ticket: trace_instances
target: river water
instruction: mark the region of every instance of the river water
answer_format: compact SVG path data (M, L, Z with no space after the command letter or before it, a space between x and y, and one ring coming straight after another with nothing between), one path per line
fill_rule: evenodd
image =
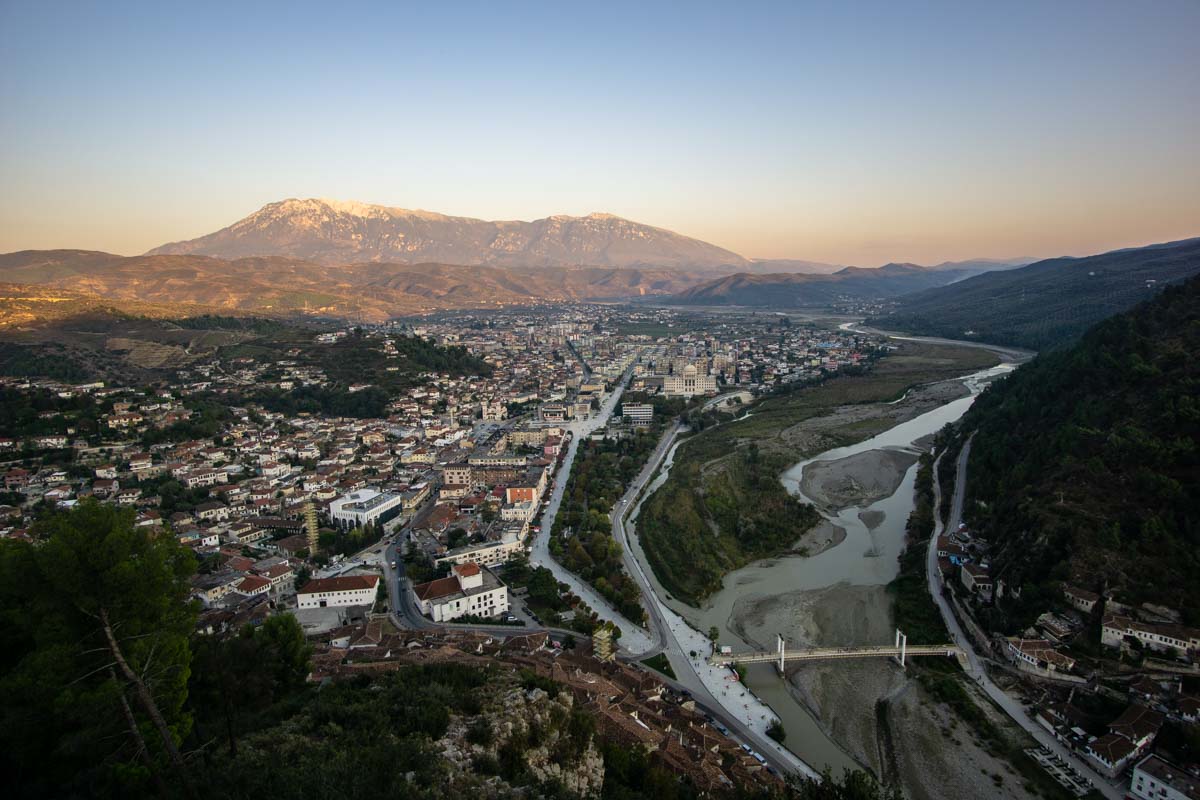
M734 629L741 614L758 599L845 584L853 586L880 586L892 581L899 569L898 559L904 543L904 526L914 504L914 486L917 466L909 467L894 494L865 506L854 506L824 517L847 532L844 541L814 556L791 555L755 562L726 576L722 590L709 598L701 609L694 608L668 597L650 569L646 570L660 598L699 631L708 631L712 625L720 631L720 643L733 646L734 651L773 648L773 641L746 641ZM786 747L817 770L827 765L838 775L845 768L861 767L823 729L806 707L794 697L771 664L757 664L749 668L745 685L780 717L787 732ZM786 488L807 501L798 487L805 467L816 461L832 461L865 452L889 448L916 449L914 443L962 417L988 380L1012 370L1016 365L1008 363L961 378L972 395L955 400L854 445L832 449L793 466L781 476ZM789 642L789 647L848 643L818 633L814 642ZM882 512L882 522L870 529L860 518L861 512ZM674 455L673 449L647 495L663 483ZM886 606L872 613L888 615L886 619L871 620L873 629L890 626L890 608ZM863 698L863 713L871 713L874 698ZM781 631L795 630L787 621L780 621ZM891 644L891 640L856 644Z

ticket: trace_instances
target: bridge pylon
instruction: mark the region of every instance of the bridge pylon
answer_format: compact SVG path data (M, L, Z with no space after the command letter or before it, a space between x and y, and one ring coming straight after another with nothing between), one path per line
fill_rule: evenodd
M785 644L782 635L777 633L777 658L778 656L777 667L778 671L781 676L785 675Z
M895 647L898 653L894 656L903 670L905 668L905 664L907 637L898 627L896 630Z

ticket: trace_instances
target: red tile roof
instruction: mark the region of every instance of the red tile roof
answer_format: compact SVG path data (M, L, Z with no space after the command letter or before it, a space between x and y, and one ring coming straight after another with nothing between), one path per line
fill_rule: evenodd
M238 591L244 593L254 592L270 586L270 581L264 578L254 575L248 575L241 580L237 587Z
M446 577L422 584L413 586L413 591L419 600L434 600L460 592L460 586L457 577Z
M351 591L376 588L380 577L373 575L353 575L311 580L299 590L297 594L312 594L322 592L330 592Z

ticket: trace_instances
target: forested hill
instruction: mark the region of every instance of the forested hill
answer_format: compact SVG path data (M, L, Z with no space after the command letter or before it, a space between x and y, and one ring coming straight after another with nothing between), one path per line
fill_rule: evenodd
M982 394L963 420L977 431L969 458L968 516L998 549L992 572L1010 587L1022 587L1021 599L1006 606L1010 626L1020 625L1043 608L1054 581L1064 580L1094 590L1110 586L1124 602L1153 601L1181 609L1190 625L1200 624L1200 519L1196 515L1200 484L1200 278L1194 278L1123 314L1094 326L1074 347L1040 356Z
M1073 341L1096 322L1133 307L1167 285L1184 281L1200 272L1200 238L1076 258L1047 259L1015 270L991 272L949 285L905 295L891 314L873 319L871 323L884 329L1017 346L1041 351Z

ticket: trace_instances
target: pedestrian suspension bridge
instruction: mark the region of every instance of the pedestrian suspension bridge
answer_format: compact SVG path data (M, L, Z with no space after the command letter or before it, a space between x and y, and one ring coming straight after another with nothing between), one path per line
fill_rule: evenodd
M774 663L781 674L784 670L785 664L790 661L816 661L883 657L895 659L903 669L907 657L929 656L953 657L964 663L965 653L955 644L908 646L905 635L897 628L894 645L824 648L786 649L782 635L777 635L777 647L775 651L761 651L736 654L714 654L707 659L711 665L720 666L736 663Z

